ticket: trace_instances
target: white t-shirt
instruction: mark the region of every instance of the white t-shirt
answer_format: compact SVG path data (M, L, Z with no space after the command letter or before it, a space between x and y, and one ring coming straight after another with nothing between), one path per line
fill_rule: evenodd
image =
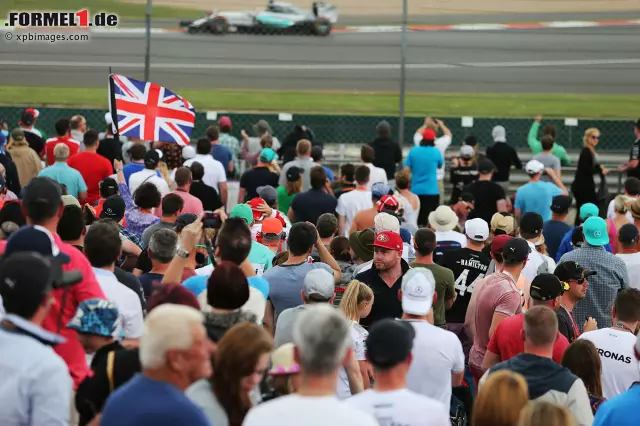
M366 360L365 342L369 332L356 322L351 322L350 335L352 343L352 348L357 361L362 361ZM337 388L336 392L339 399L344 399L350 397L351 395L347 374L345 369L342 366L339 371L337 382Z
M614 208L615 204L615 200L611 200L608 206L607 213L607 219L613 219L615 216L615 210ZM630 223L634 223L634 219L630 211L627 211L626 216L629 222ZM636 197L626 196L624 197L630 202L636 201Z
M243 422L243 426L340 426L344 425L353 426L379 426L377 420L370 414L353 407L345 402L339 400L334 396L314 397L302 396L295 394L290 394L256 406L249 411Z
M163 197L170 192L169 186L165 180L157 175L155 170L145 169L138 172L131 174L129 181L129 188L132 198L134 197L133 195L138 187L142 184L148 182L154 184Z
M108 271L94 268L96 278L106 298L116 304L119 312L119 323L113 335L116 338L121 337L135 339L141 337L144 323L142 309L139 297L135 292L118 281L114 274Z
M459 373L464 371L465 360L461 343L457 336L451 332L444 330L425 321L417 321L409 320L416 333L413 344L412 363L407 374L407 389L439 401L444 405L445 409L449 409L452 392L452 382L451 377L452 373Z
M589 332L584 333L578 338L590 340L598 349L602 365L602 385L604 398L610 399L628 390L634 382L640 381L640 363L636 358L634 354L634 346L636 342L636 336L629 332L621 329L613 328L605 328Z
M623 260L627 268L628 274L630 278L629 285L633 288L640 289L640 252L636 253L616 253L615 257L618 257Z
M539 269L544 262L547 262L547 269L549 273L553 273L556 267L556 262L548 256L543 255L537 251L533 243L528 241L528 244L530 248L530 252L528 256L526 264L522 271L522 275L531 282L538 274Z
M460 248L465 248L467 244L467 240L466 236L459 232L451 230L452 231L435 231L436 239L437 242L455 242L460 244Z
M355 190L345 193L339 197L336 209L337 214L345 217L345 227L343 235L347 237L349 236L349 231L355 216L359 211L368 209L372 207L372 195L371 191Z
M202 182L215 189L220 193L219 187L219 183L227 181L224 167L221 162L214 159L212 155L208 154L206 155L200 154L196 154L196 156L184 162L183 167L189 167L192 163L196 162L200 163L204 168L205 173Z
M388 181L386 173L384 169L375 166L371 163L364 163L370 170L370 178L367 187L370 190L373 184L380 182L381 183L387 184Z
M439 150L445 160L442 167L437 170L437 180L443 180L445 175L445 169L446 157L445 155L446 151L452 142L452 137L445 135L436 139L434 142L435 147ZM414 133L414 145L419 146L422 140L422 134L418 133Z
M345 402L355 407L374 415L378 421L380 425L425 426L451 426L449 411L438 401L411 391L407 389L379 392L373 389L368 389L363 392L348 398Z

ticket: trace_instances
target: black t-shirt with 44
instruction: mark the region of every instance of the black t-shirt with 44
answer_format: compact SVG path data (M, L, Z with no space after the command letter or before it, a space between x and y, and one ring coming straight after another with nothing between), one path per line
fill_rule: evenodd
M247 202L252 199L258 197L257 192L258 187L269 185L277 189L279 176L271 171L266 167L255 167L245 172L240 179L240 187L245 189L245 193L244 202Z
M631 149L630 154L630 161L636 160L640 160L640 137L634 143ZM640 178L640 163L636 168L632 169L627 172L628 177L633 177Z
M493 215L497 212L497 202L505 198L506 197L504 189L496 182L479 180L468 185L462 191L470 193L475 197L474 209L470 213L468 219L481 218L489 224Z
M439 262L440 265L449 269L453 272L454 278L454 287L457 294L457 297L451 309L446 312L446 323L464 323L467 310L476 280L482 279L485 275L491 259L484 253L467 248L462 248L445 252Z

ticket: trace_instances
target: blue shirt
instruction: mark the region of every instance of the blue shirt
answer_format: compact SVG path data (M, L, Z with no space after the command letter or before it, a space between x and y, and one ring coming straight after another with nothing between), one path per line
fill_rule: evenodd
M437 179L437 169L443 166L444 162L443 156L439 150L433 146L417 146L412 148L404 162L404 166L409 167L412 172L412 192L418 195L439 195Z
M563 237L571 228L571 226L564 222L556 220L549 220L544 223L542 232L544 237L548 252L551 258L555 259L559 247Z
M61 184L65 185L67 189L67 193L77 199L80 192L87 191L87 186L80 172L77 170L67 165L66 162L60 162L56 161L55 163L39 172L38 176L50 178Z
M550 207L554 196L562 194L562 190L554 184L548 182L539 181L528 183L519 188L516 193L515 208L520 210L521 217L528 212L534 212L540 214L545 222L551 219L551 212Z
M192 276L183 282L182 285L197 296L207 289L207 284L208 276ZM249 286L255 288L263 295L266 301L269 294L269 282L262 277L257 276L247 277L247 279Z
M201 409L188 399L181 390L165 382L151 379L139 373L132 379L112 393L107 400L102 413L100 426L135 426L142 425L167 426L210 426L209 422Z
M139 172L145 169L145 167L144 163L131 162L123 167L123 173L128 187L129 183L129 179L132 174L135 173ZM156 175L161 176L159 171L156 170Z
M212 154L214 159L222 163L225 172L228 172L229 166L229 162L233 160L233 156L232 152L230 148L226 146L218 144L212 144Z
M3 318L14 325L15 329L8 327L0 327L0 363L0 424L5 426L42 425L69 425L69 408L71 400L72 382L67 365L53 350L52 345L65 341L60 336L53 334L18 316L9 314ZM24 329L38 339L19 332Z
M570 227L570 229L564 234L556 253L554 257L557 263L559 263L561 257L565 254L570 252L574 250L574 247L572 243L572 235L576 227ZM603 246L607 252L612 253L611 248L609 242ZM547 239L545 235L545 240Z
M629 390L611 399L602 403L597 410L593 424L593 426L637 426L639 421L638 418L638 406L640 403L640 384L634 384Z

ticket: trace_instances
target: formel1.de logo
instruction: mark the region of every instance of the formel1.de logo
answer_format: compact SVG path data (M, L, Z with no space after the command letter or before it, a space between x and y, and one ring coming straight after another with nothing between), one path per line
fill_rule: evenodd
M30 11L13 11L8 14L5 26L10 27L52 28L87 27L114 27L118 25L118 19L117 15L105 12L101 12L91 16L88 9L84 9L79 11L52 11L48 12Z

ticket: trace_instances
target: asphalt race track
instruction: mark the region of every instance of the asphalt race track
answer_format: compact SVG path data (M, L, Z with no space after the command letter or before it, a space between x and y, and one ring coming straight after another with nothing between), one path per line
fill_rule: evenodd
M630 27L601 27L566 29L550 28L535 30L418 32L408 34L407 87L409 91L432 92L640 94L640 26ZM400 33L354 34L333 34L329 37L230 35L222 37L172 33L152 35L151 80L175 88L199 88L394 91L399 89ZM142 79L145 41L142 34L92 34L89 43L22 43L0 41L0 84L93 87L106 87L109 65L116 72Z

